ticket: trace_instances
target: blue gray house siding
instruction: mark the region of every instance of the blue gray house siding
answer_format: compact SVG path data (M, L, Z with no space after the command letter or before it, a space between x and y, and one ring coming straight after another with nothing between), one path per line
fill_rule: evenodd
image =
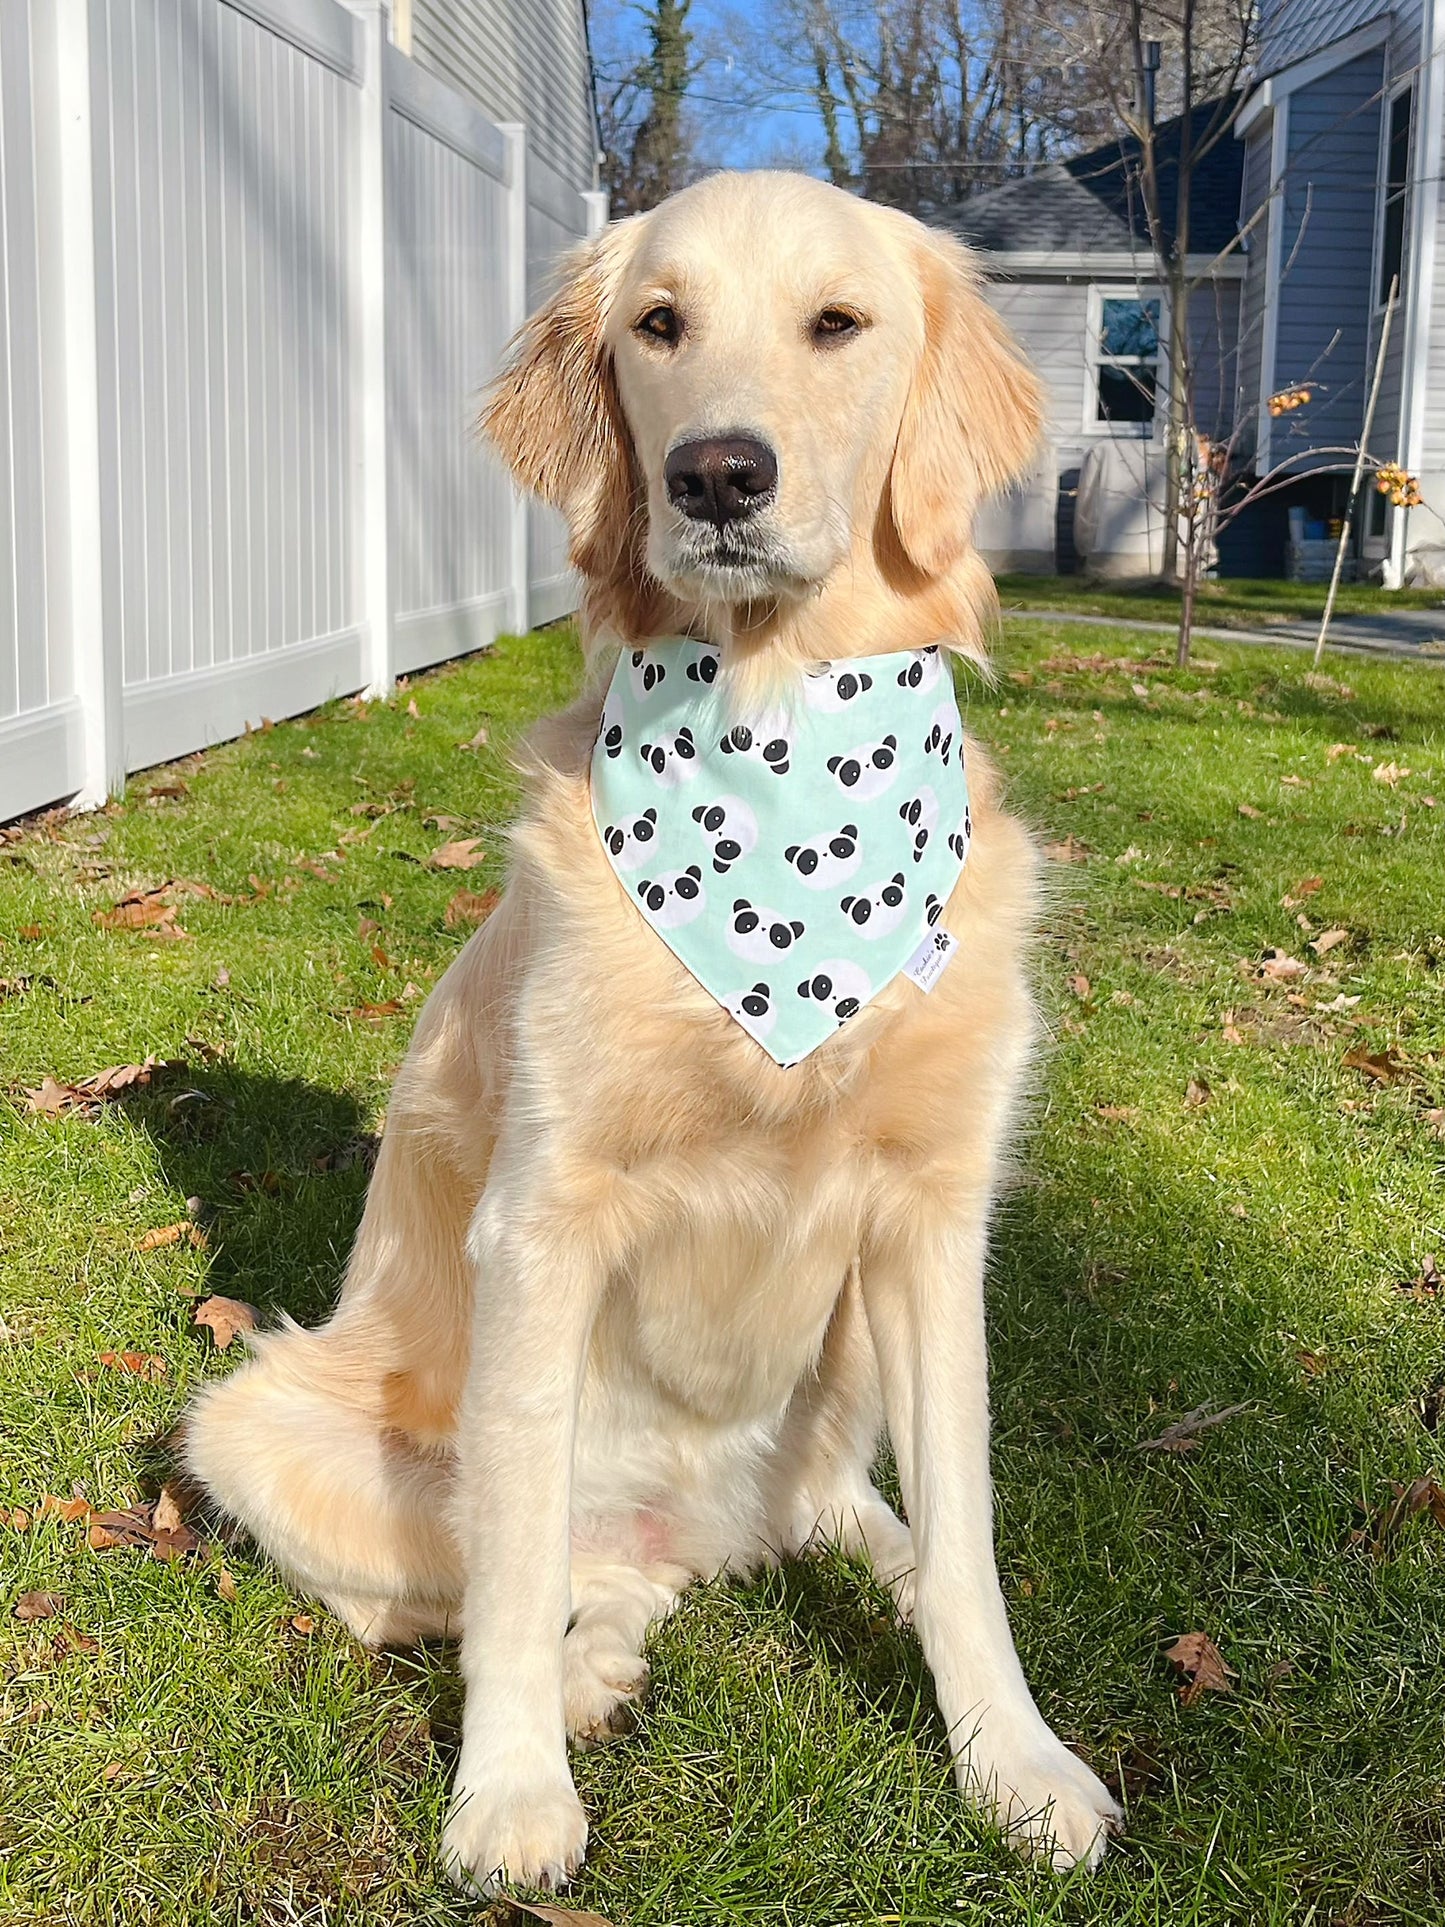
M1280 203L1279 280L1272 389L1313 379L1321 386L1308 410L1280 417L1271 436L1271 458L1274 463L1300 452L1301 466L1316 467L1339 462L1339 455L1305 453L1356 441L1363 419L1373 300L1377 191L1384 56L1377 48L1289 97L1284 188Z

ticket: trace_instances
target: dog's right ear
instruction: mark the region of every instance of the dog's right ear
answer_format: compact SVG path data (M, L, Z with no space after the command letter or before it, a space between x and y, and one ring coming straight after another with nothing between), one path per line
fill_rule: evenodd
M584 576L601 581L626 568L625 551L638 522L634 512L640 483L604 339L605 319L623 267L636 238L636 221L613 224L563 259L557 291L529 318L512 342L505 365L487 392L480 424L522 485L565 514L571 534L571 559Z

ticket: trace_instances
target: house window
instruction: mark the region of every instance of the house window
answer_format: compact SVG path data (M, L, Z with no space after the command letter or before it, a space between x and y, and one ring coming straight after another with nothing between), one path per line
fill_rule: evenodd
M1154 422L1158 381L1160 298L1105 294L1099 298L1099 319L1094 338L1095 423L1151 427Z
M1401 276L1408 195L1414 92L1413 85L1408 85L1393 96L1390 102L1385 154L1381 221L1377 305L1383 307L1389 300L1392 284Z

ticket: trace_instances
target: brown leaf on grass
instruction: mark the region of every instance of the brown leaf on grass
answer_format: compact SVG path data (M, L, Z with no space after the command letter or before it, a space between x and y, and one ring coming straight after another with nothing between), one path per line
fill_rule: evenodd
M526 1920L536 1920L547 1923L547 1927L613 1927L606 1918L594 1912L555 1906L544 1903L531 1903L514 1900L508 1900L512 1918L505 1927L525 1927Z
M118 1510L92 1512L89 1516L88 1543L96 1551L120 1549L141 1550L164 1562L186 1557L204 1555L208 1549L205 1541L182 1521L170 1526L157 1521L156 1514L166 1497L164 1491L161 1499ZM162 1517L170 1517L170 1509L167 1505Z
M1049 842L1044 845L1044 854L1051 860L1074 863L1087 863L1089 855L1088 846L1070 834L1060 841Z
M189 1221L184 1221L165 1226L154 1228L143 1235L135 1248L143 1254L159 1248L185 1243L195 1248L205 1248L208 1242L204 1231L197 1225Z
M153 1528L158 1533L175 1534L184 1524L182 1509L176 1488L167 1482L163 1487L153 1506L152 1517Z
M221 1566L216 1578L217 1593L222 1600L232 1604L238 1597L238 1590L235 1579L228 1568Z
M1426 1254L1417 1275L1407 1282L1402 1282L1397 1288L1418 1300L1437 1299L1445 1289L1445 1277L1434 1254Z
M1338 760L1342 756L1356 754L1356 747L1353 743L1338 742L1328 746L1326 752L1327 760L1332 763Z
M73 1110L94 1117L103 1102L119 1100L133 1093L147 1089L164 1074L184 1068L184 1064L176 1060L161 1060L149 1055L143 1063L113 1066L76 1082L61 1082L48 1073L37 1089L26 1089L27 1109L33 1113L54 1116Z
M1365 1546L1375 1559L1388 1557L1403 1530L1418 1517L1429 1517L1440 1529L1445 1529L1445 1490L1432 1475L1426 1475L1405 1485L1390 1480L1391 1497L1369 1518L1364 1526L1350 1533L1351 1543Z
M183 799L189 795L189 786L182 780L177 779L170 782L151 785L145 792L145 802L150 803L161 801Z
M489 742L489 731L485 724L478 728L474 735L468 742L458 744L458 748L465 750L475 750L487 747Z
M53 1516L66 1523L72 1523L89 1515L91 1509L87 1500L79 1493L66 1500L55 1494L46 1494L42 1500L38 1516L42 1519Z
M1296 908L1307 899L1318 892L1323 886L1323 879L1319 874L1300 879L1282 899L1282 908Z
M386 1019L400 1013L405 1006L395 998L379 1002L364 1001L339 1014L368 1023L379 1025Z
M444 917L445 927L454 928L464 924L477 925L485 921L500 901L500 892L494 888L478 893L462 890L457 892L447 905Z
M448 842L435 849L426 860L428 866L436 869L465 871L477 867L486 860L486 853L479 847L481 839L477 837L469 837Z
M63 1594L44 1591L27 1591L20 1594L13 1607L14 1617L22 1621L37 1621L50 1619L59 1616L65 1605Z
M1187 1085L1184 1102L1186 1108L1198 1108L1207 1105L1212 1097L1212 1089L1207 1080L1197 1075L1190 1078Z
M161 1357L136 1351L124 1351L104 1350L99 1355L99 1361L102 1365L142 1379L147 1382L159 1382L168 1376L168 1363Z
M1266 950L1259 964L1251 972L1256 978L1277 982L1296 982L1308 975L1309 966L1304 962L1277 949L1271 948Z
M1094 1109L1095 1115L1106 1123L1125 1123L1135 1121L1139 1114L1138 1108L1133 1106L1108 1104L1095 1104Z
M1092 994L1092 987L1089 978L1081 971L1068 976L1068 986L1073 995L1081 1001L1087 1002Z
M91 919L99 928L109 931L148 931L152 938L185 939L190 935L176 923L177 910L174 905L164 900L174 886L168 883L150 890L136 890L119 900L110 911L95 910Z
M289 1622L291 1629L303 1637L308 1637L315 1631L315 1619L309 1614L300 1614L292 1617Z
M1412 774L1410 769L1391 761L1377 764L1371 772L1374 781L1388 787L1396 788L1402 779Z
M1387 1046L1383 1052L1371 1052L1366 1045L1358 1045L1346 1054L1343 1060L1343 1067L1358 1070L1371 1081L1382 1084L1392 1082L1406 1074L1408 1067L1398 1055L1395 1046Z
M1220 1650L1207 1634L1196 1632L1183 1635L1166 1651L1165 1656L1186 1678L1187 1683L1178 1690L1181 1703L1186 1707L1194 1705L1204 1693L1210 1691L1227 1693L1233 1691L1232 1681L1239 1676L1224 1660Z
M31 1522L31 1516L27 1508L17 1507L6 1511L0 1508L0 1520L11 1529L20 1533L28 1532Z
M1445 1141L1445 1107L1428 1109L1424 1114L1425 1121L1435 1136Z
M1339 945L1349 940L1350 932L1347 928L1333 927L1323 932L1316 938L1310 940L1308 947L1315 952L1317 956L1323 956Z
M1238 814L1250 820L1262 820L1264 812L1248 803L1242 803L1237 806Z
M1212 1401L1206 1401L1166 1428L1157 1438L1141 1442L1139 1450L1185 1453L1198 1449L1200 1433L1251 1409L1249 1402L1241 1402L1218 1411L1212 1411Z
M213 1294L196 1307L193 1320L195 1325L210 1328L216 1349L226 1350L237 1334L255 1330L258 1316L256 1308L244 1301Z
M17 935L24 941L38 941L45 935L44 926L37 924L25 924L17 927Z

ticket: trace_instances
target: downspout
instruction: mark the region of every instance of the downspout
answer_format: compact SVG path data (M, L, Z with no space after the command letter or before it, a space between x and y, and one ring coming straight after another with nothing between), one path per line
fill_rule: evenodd
M1403 360L1399 460L1409 474L1418 475L1425 455L1426 399L1432 310L1435 294L1440 182L1445 130L1445 0L1423 0L1419 73L1415 119L1417 134L1412 186L1407 321ZM1385 578L1387 588L1402 587L1406 568L1408 511L1394 513Z

